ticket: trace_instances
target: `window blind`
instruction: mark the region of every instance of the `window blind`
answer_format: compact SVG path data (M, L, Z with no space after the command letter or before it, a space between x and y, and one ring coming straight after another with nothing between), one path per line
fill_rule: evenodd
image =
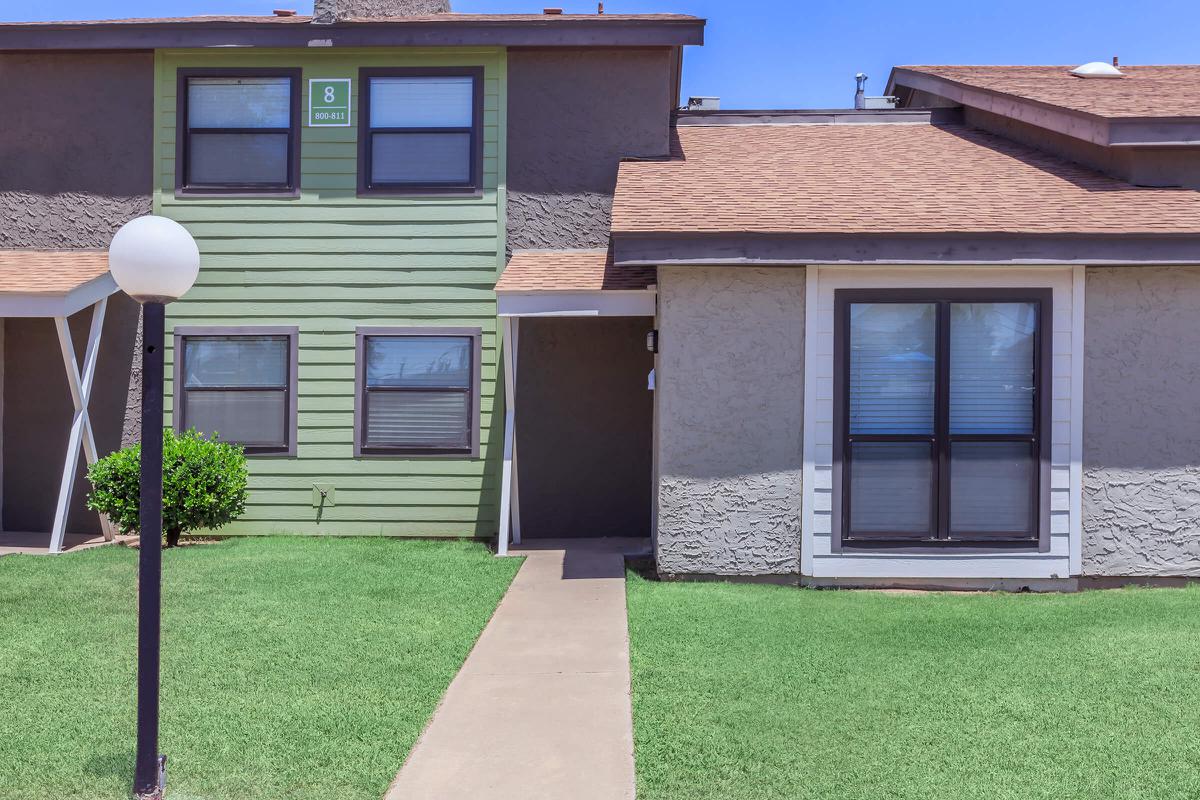
M290 107L291 81L287 77L205 78L188 78L188 127L196 128L288 128L290 124Z
M366 337L364 344L364 417L362 440L366 448L465 450L471 447L471 429L473 340L468 337L381 335Z
M466 392L442 392L377 391L368 393L367 407L366 444L370 447L419 447L461 449L469 446L469 429L467 424L469 396Z
M1037 309L1034 303L952 303L950 309L950 434L1032 434L1034 417L1034 351Z
M246 387L287 386L289 343L287 337L239 336L222 337L218 336L188 337L184 339L185 386L190 387Z
M289 387L291 340L289 336L221 335L187 336L182 338L182 382L180 401L183 407L183 425L209 435L218 434L222 440L253 448L278 449L287 447L290 426Z
M472 127L474 82L471 76L415 76L411 77L375 77L370 80L370 125L374 128L468 128Z
M934 434L936 356L936 305L924 303L854 303L850 307L849 375L849 429L851 434Z
M374 179L381 182L448 183L465 183L470 181L471 153L471 133L375 133L372 138L372 162Z

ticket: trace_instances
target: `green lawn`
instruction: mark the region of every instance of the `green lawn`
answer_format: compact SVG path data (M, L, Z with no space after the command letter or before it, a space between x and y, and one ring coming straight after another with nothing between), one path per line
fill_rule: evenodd
M960 594L891 594L712 583L657 583L630 574L628 588L636 749L640 800L689 800L693 798L974 799L1200 799L1200 585L1185 589L1134 589L1062 595Z
M280 538L235 540L168 551L164 554L164 597L161 750L168 754L168 797L174 800L380 799L520 565L517 559L495 559L481 544L364 539ZM134 734L136 551L107 547L59 557L0 557L0 799L23 800L126 798L131 787Z

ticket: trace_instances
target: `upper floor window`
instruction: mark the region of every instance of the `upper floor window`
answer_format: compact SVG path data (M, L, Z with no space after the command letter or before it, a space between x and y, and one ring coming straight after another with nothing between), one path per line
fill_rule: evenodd
M470 192L481 189L482 138L481 133L482 101L481 89L482 71L476 67L450 70L394 69L367 69L361 70L359 128L359 192L404 193Z
M177 190L186 193L293 193L298 186L300 108L298 87L300 80L299 70L247 70L239 72L204 70L181 70L179 74L177 105Z

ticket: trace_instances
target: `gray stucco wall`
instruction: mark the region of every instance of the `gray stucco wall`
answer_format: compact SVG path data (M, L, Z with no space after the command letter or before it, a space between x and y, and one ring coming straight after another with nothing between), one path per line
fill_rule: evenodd
M1154 268L1087 268L1086 290L1084 418L1083 571L1085 575L1200 575L1200 268L1189 267Z
M0 107L5 108L5 122L0 127L0 248L106 248L115 230L125 221L150 211L152 144L153 55L149 53L0 53Z
M796 268L674 267L658 269L660 352L657 360L658 428L657 564L661 574L795 575L800 569L805 270Z
M508 249L604 247L608 242L612 197L620 158L630 156L661 156L667 154L670 112L675 103L671 49L595 49L581 50L509 50L509 88L507 186Z
M73 408L53 319L12 318L5 320L3 428L3 529L13 531L48 531L52 525ZM131 366L139 309L135 302L120 292L110 298L101 340L95 383L89 409L99 453L106 454L121 447L130 387ZM83 506L90 487L84 476L84 460L81 455L68 522L69 533L99 533L99 518ZM90 308L72 316L69 321L78 359L82 361L91 319Z
M646 333L653 327L651 318L530 318L520 321L516 423L522 538L624 536L649 536L652 499L652 394L646 386L654 358L645 348Z

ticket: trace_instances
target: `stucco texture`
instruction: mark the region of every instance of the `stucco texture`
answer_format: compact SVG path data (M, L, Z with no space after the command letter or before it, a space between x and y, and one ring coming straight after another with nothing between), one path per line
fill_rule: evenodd
M151 211L153 56L148 53L4 53L0 55L0 104L6 111L5 124L0 127L0 248L106 248L115 230L127 220Z
M667 155L670 112L673 105L672 58L670 49L595 49L581 50L510 50L508 63L509 87L507 184L508 249L605 247L608 243L612 198L619 160L624 157Z
M800 572L805 270L795 268L671 267L659 269L659 353L657 365L657 464L659 483L657 502L657 567L661 574L779 575Z
M1084 419L1083 574L1111 576L1181 575L1200 576L1200 335L1200 267L1163 267L1159 268L1088 268L1086 284Z

